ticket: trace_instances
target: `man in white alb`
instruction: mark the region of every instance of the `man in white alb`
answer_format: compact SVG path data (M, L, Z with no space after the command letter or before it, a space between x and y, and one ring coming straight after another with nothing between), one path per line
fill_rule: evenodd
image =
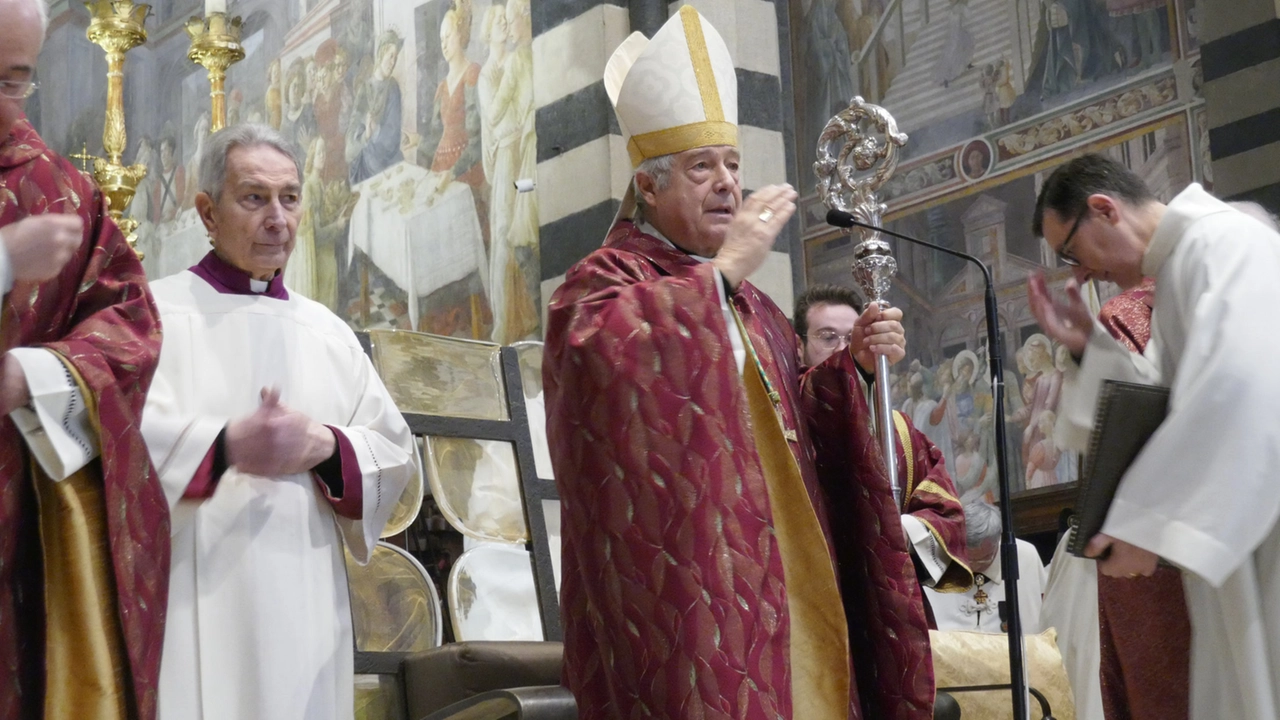
M1031 279L1030 306L1046 333L1069 348L1080 364L1070 363L1065 374L1057 436L1063 446L1083 447L1102 380L1109 378L1170 387L1169 414L1123 477L1101 533L1090 540L1086 553L1098 557L1102 573L1119 577L1153 574L1161 557L1183 569L1183 583L1192 628L1190 714L1195 719L1263 720L1280 716L1280 535L1275 524L1280 513L1280 485L1275 480L1280 443L1275 409L1280 402L1280 386L1273 368L1280 351L1280 334L1275 315L1280 300L1280 235L1260 221L1218 200L1193 183L1167 204L1160 203L1138 177L1118 162L1090 154L1067 163L1050 176L1041 190L1032 228L1076 272L1065 299L1051 297L1041 276ZM1127 288L1138 285L1144 276L1157 280L1150 339L1142 355L1128 351L1097 323L1081 299L1078 282L1097 277Z
M412 471L411 433L349 327L323 306L288 291L281 274L292 249L301 208L300 164L295 150L272 129L245 124L219 131L202 148L197 208L215 247L197 266L151 284L166 331L160 361L143 416L143 433L172 509L172 570L159 699L160 720L251 718L326 720L353 717L353 639L343 547L359 562L366 562Z

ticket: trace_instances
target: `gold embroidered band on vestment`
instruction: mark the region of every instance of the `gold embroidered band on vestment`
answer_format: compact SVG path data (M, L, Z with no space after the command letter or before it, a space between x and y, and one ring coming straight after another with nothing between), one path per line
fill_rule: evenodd
M848 629L831 554L798 466L784 435L776 407L764 385L749 337L741 333L752 357L743 375L755 442L767 488L776 539L783 564L790 624L791 717L812 720L848 720L852 671Z

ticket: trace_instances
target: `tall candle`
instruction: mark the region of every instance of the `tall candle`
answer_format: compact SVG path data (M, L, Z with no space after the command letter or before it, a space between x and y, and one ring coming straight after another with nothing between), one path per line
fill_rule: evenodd
M227 9L227 0L205 0L205 15L207 16L214 13L221 13L225 14Z

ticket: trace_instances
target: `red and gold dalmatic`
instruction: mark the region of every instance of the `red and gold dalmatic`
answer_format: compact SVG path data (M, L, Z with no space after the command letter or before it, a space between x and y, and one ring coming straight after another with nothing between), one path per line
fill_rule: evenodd
M84 242L57 277L42 283L17 282L4 299L0 323L4 351L18 347L43 347L57 354L81 389L101 442L99 459L57 484L43 474L8 415L0 424L0 719L154 717L168 584L169 526L166 502L152 470L139 430L139 419L160 346L160 324L139 261L107 214L105 200L91 181L63 159L50 152L27 121L20 121L0 145L0 228L39 212L77 213L84 221Z
M1180 570L1161 565L1151 577L1114 578L1098 573L1098 589L1101 692L1106 720L1175 720L1188 717L1191 630ZM1135 352L1142 352L1150 338L1156 288L1154 280L1147 278L1142 284L1111 299L1103 305L1098 319L1117 340Z
M565 684L574 691L582 720L653 717L766 719L827 717L905 720L931 717L933 682L920 589L883 471L870 469L874 456L858 452L846 498L834 503L818 482L809 427L801 411L796 337L778 307L747 282L728 298L750 342L743 372L736 365L720 303L714 268L623 221L614 227L603 247L571 269L551 302L544 360L549 439L562 501L563 543L562 611L565 629ZM860 395L845 410L856 417L868 417ZM811 658L831 658L815 668Z

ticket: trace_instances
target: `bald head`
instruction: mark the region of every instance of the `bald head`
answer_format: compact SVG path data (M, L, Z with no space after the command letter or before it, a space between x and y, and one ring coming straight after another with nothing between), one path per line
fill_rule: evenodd
M38 23L39 31L39 36L42 42L48 28L48 13L47 0L0 0L0 15L6 23L10 22L10 17L19 18L19 13L26 14L33 14Z
M0 0L0 83L4 83L4 92L0 92L0 144L8 137L15 123L24 116L25 97L11 97L21 95L33 78L47 23L47 11L44 0Z

